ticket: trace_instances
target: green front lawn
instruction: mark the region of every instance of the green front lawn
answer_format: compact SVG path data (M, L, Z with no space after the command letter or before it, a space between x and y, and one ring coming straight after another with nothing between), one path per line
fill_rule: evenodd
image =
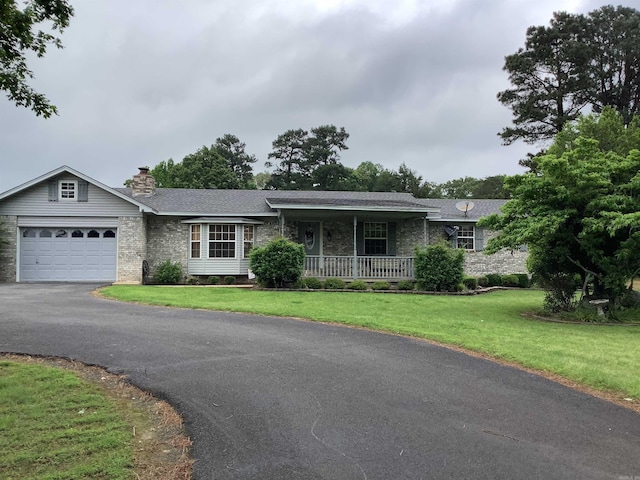
M581 324L572 325L542 322L522 317L521 312L539 309L543 299L543 292L528 290L512 290L474 296L437 296L370 293L258 291L242 289L204 288L172 288L153 286L110 286L101 291L105 297L157 305L252 313L267 315L304 318L319 321L332 322L423 338L462 347L531 368L554 373L571 380L600 390L640 399L640 327Z
M71 372L39 365L28 365L0 359L0 478L7 480L65 479L69 480L92 479L131 479L133 474L133 450L130 428L123 418L116 404L110 401L97 387L82 380Z

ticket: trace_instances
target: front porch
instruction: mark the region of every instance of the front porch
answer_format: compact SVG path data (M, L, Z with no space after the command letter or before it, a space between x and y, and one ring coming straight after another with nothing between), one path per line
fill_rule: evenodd
M374 280L385 280L394 281L414 279L414 257L382 256L306 256L305 261L304 276L323 278L333 277L349 279Z

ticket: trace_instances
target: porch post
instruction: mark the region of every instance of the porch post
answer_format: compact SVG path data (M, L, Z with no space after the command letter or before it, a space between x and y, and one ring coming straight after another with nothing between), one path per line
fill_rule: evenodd
M426 247L427 245L428 240L427 233L427 216L423 217L423 241L424 245L422 246Z
M358 216L354 215L353 220L353 261L352 266L354 279L358 279L358 271L357 248L357 217Z

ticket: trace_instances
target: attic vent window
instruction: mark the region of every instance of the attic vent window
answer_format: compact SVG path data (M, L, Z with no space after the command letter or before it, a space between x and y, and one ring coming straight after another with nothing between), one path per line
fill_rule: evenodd
M77 200L77 181L60 181L59 186L59 200Z

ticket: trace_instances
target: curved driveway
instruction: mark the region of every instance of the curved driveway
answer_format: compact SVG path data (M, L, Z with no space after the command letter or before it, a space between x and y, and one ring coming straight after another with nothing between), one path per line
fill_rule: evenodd
M0 289L0 351L61 356L108 367L110 371L127 374L133 383L168 400L183 413L188 432L194 442L195 479L360 479L377 480L426 479L572 479L640 479L640 415L530 374L412 339L304 321L202 311L179 310L118 303L90 296L93 285L1 284Z

